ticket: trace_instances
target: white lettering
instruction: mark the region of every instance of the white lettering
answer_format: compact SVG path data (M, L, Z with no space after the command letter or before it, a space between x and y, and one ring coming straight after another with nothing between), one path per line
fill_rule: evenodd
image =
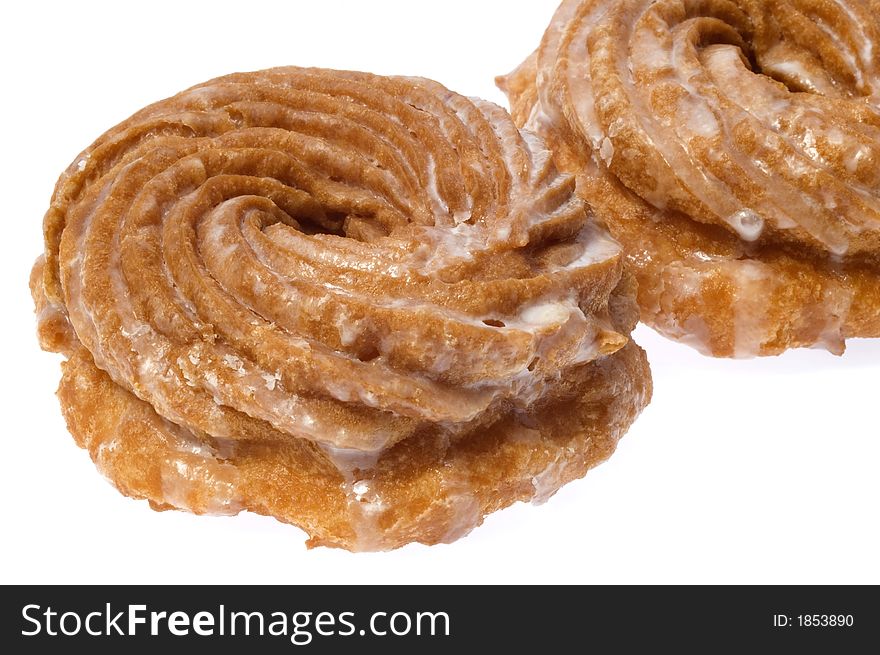
M167 616L167 613L163 611L164 612L151 612L151 635L156 636L159 632L159 621Z
M101 636L102 632L93 630L91 626L91 621L93 617L101 617L101 612L91 612L86 616L85 623L85 628L87 633L92 636Z
M298 645L308 645L312 640L312 634L308 631L303 629L309 625L310 619L312 612L297 612L292 615L292 620L294 627L290 639L291 643Z
M186 613L179 611L171 613L168 618L168 626L171 633L177 636L186 636L189 632L189 617Z
M30 604L23 607L22 612L22 616L25 620L29 621L35 625L36 629L30 632L22 630L21 634L24 636L33 636L39 634L42 628L40 621L28 615L29 610L33 608L39 610L40 606L38 605Z
M387 631L378 631L375 626L375 621L377 617L382 616L387 616L387 613L383 612L377 612L373 614L370 620L370 626L372 634L379 636L387 635Z
M198 635L205 636L211 636L214 631L214 616L208 612L202 611L195 614L192 624L194 630Z
M411 620L408 614L404 612L396 612L391 616L390 623L391 630L393 634L399 636L406 635L410 631L411 625ZM398 631L395 626L396 620L401 617L405 619L406 625L405 629Z
M136 635L137 625L146 623L146 618L138 616L138 612L147 610L145 605L129 605L128 635L132 636Z
M118 613L111 619L111 607L110 603L106 603L106 633L109 637L111 633L111 627L120 636L125 634L119 626L117 622L122 618L123 612Z

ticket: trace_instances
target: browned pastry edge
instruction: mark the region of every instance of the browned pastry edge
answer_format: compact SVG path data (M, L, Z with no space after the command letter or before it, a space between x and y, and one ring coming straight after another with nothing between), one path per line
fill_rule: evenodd
M355 550L388 550L413 541L429 544L453 541L483 522L483 516L521 500L543 501L559 487L586 474L587 470L611 456L617 443L651 396L650 374L645 353L632 342L617 353L587 365L573 376L585 393L491 424L468 438L448 446L437 434L427 433L398 444L382 456L376 469L370 472L361 501L350 502L351 480L333 466L319 448L306 441L278 443L199 441L182 429L160 418L150 406L112 382L108 376L94 366L87 351L79 350L63 366L63 376L58 392L68 427L80 447L86 448L98 468L124 495L148 500L154 509L184 509L200 514L234 514L244 510L275 517L304 529L310 535L309 546L332 546ZM381 506L374 508L372 498L381 498ZM357 477L361 472L355 467L350 474Z

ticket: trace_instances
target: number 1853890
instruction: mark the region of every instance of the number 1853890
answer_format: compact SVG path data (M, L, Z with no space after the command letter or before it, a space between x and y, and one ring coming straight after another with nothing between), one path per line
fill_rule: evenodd
M847 614L830 614L806 614L802 615L798 615L796 620L801 627L852 627L854 620L853 615Z
M804 627L852 627L854 623L854 617L850 614L799 614L793 617L782 614L776 614L773 619L774 627L787 627L791 626Z

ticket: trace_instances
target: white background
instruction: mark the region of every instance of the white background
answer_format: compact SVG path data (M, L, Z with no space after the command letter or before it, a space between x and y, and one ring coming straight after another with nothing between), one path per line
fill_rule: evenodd
M333 583L383 582L792 583L880 583L880 494L878 414L880 403L880 341L853 341L842 359L819 351L795 351L778 358L746 361L711 360L640 327L635 335L652 360L656 390L654 399L610 460L539 507L521 504L488 517L483 526L455 544L430 548L415 544L392 553L356 554L327 549L305 550L303 532L265 517L208 518L173 512L157 513L115 492L68 435L53 393L59 378L59 357L38 350L27 283L30 264L42 248L40 224L57 174L96 136L147 103L219 74L289 64L310 65L429 76L460 92L506 102L493 85L494 75L510 70L536 46L556 1L242 2L104 3L102 9L82 2L40 6L37 2L11 2L4 10L0 57L3 73L1 172L4 252L1 258L4 370L0 376L4 406L0 582L168 583L172 582Z

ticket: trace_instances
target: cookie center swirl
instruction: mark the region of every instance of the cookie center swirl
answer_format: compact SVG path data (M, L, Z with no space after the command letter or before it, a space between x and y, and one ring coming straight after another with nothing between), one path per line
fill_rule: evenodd
M880 151L880 53L880 29L871 3L793 0L774 2L710 0L624 2L605 0L563 4L558 13L559 24L568 21L568 31L548 30L541 56L565 84L566 114L574 118L596 157L625 185L655 207L680 212L699 222L719 225L747 243L809 249L839 258L875 259L880 248ZM558 86L541 84L545 109Z
M519 132L501 109L483 101L466 99L426 80L295 69L277 69L216 79L147 108L97 140L63 176L47 218L46 296L69 319L77 338L116 382L151 404L161 416L198 433L226 439L302 437L340 448L376 451L416 433L425 421L456 427L482 420L499 407L526 407L540 399L559 372L620 349L627 341L609 323L607 301L620 276L619 246L589 225L570 176L558 174L541 142Z

